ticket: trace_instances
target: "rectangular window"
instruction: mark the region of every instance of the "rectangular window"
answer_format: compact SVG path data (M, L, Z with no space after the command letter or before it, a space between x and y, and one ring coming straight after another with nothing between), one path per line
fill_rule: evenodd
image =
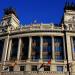
M63 72L63 66L57 66L57 71L59 71Z
M44 66L44 71L50 71L50 66Z
M72 37L71 43L72 41L72 48L73 58L75 61L75 37Z
M52 38L48 36L44 36L43 39L43 60L46 61L51 60L52 56Z
M13 38L12 40L11 49L10 56L10 60L13 61L17 59L17 55L18 47L18 38Z
M60 37L54 37L54 43L55 55L56 60L61 61L59 60L64 60L64 53L63 42L63 38L59 36Z
M3 50L4 44L4 40L2 40L4 39L0 40L0 61L1 61Z
M37 66L36 65L32 65L32 71L37 71Z
M25 66L20 66L20 71L25 71Z
M13 71L13 66L9 66L9 71Z
M32 50L31 55L32 61L38 61L40 58L40 37L36 37L38 36L34 37L36 36L32 37Z
M24 37L20 40L22 40L21 45L20 56L20 60L27 60L28 58L29 46L29 38L28 37Z

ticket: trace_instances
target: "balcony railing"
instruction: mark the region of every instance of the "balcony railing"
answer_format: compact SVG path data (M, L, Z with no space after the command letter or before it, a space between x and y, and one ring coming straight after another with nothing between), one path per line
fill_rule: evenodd
M34 31L39 30L56 30L60 31L64 30L63 27L56 27L52 24L47 24L49 25L45 24L41 25L42 24L34 24L26 26L25 26L18 28L14 30L10 30L10 32L14 33L12 32L17 32L21 31L19 32L24 31L33 31L36 30Z
M15 72L1 72L0 75L68 75L68 72L56 72L44 71L36 72L38 71L28 71L30 72L24 71L19 71Z

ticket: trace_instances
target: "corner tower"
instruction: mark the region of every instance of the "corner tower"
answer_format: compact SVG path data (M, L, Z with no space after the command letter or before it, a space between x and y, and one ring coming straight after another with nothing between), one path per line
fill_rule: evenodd
M9 30L13 30L17 28L18 26L19 28L19 23L20 23L17 17L15 10L12 8L7 8L5 9L4 10L4 15L1 22L1 26L7 30L9 27Z
M66 3L64 9L64 23L66 27L67 31L68 30L71 28L75 28L75 4L73 3Z

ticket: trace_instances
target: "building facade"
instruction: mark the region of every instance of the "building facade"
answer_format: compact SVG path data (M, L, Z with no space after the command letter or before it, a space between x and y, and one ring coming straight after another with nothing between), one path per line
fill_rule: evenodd
M75 6L73 5L66 5L64 9L64 15L61 22L59 26L56 25L52 23L48 24L36 24L38 23L24 26L20 25L20 23L18 19L15 11L11 8L5 9L3 18L2 19L0 25L0 75L11 75L9 74L16 75L49 75L75 75ZM45 65L41 67L40 67L43 63ZM48 64L48 61L50 61L50 64Z

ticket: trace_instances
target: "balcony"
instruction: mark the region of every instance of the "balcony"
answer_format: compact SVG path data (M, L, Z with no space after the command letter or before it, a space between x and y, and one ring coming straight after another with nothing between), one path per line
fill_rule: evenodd
M69 75L68 72L56 72L44 71L36 72L38 71L29 71L31 72L23 71L19 71L15 72L1 72L1 74L0 75L39 75L37 74L42 75Z

